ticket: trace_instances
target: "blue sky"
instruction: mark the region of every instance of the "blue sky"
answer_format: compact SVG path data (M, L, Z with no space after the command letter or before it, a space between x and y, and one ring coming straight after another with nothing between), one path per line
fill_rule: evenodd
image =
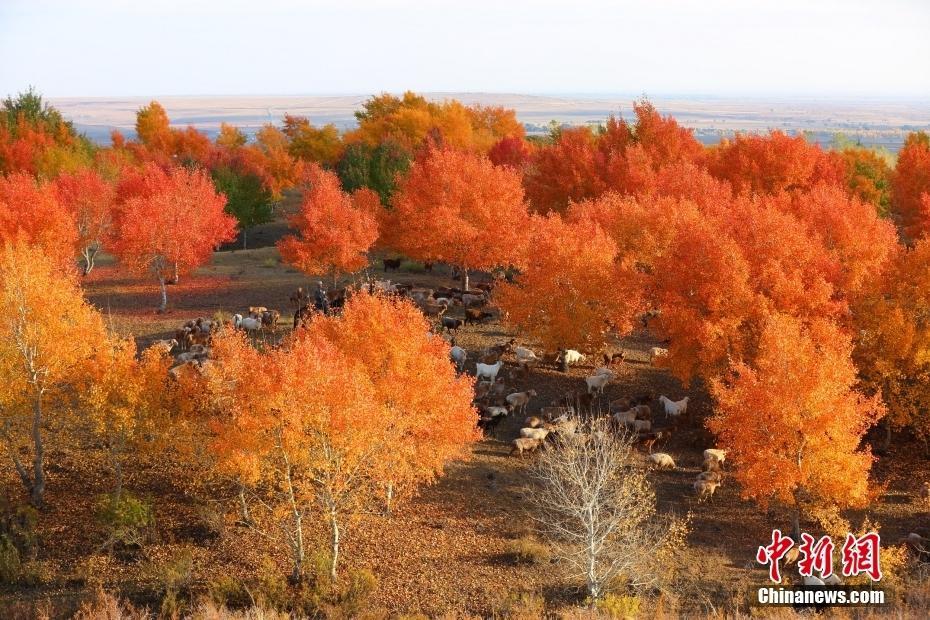
M689 94L731 96L866 96L930 98L930 2L923 0L643 0L590 1L510 0L451 2L424 0L256 0L0 0L0 94L15 92L34 84L46 96L119 96L273 94L362 94L409 89L434 92L470 91L560 94Z

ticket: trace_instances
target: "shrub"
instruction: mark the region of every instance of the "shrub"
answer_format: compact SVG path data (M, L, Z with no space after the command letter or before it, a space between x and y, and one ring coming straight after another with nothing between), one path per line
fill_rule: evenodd
M102 495L98 499L96 514L97 520L106 528L108 537L102 548L111 549L117 544L141 547L145 539L144 532L153 522L153 516L150 506L144 502L124 491L119 497L109 494Z
M101 588L96 591L93 600L84 602L74 616L74 620L146 620L150 617L147 612L134 608L129 602L119 600L112 594L106 592Z
M38 513L32 506L24 505L12 506L5 496L0 499L0 584L31 586L38 585L46 580L41 566L34 562L30 562L30 558L34 558L37 550L37 532Z
M548 546L542 543L532 536L524 536L510 542L507 547L508 552L514 559L516 563L531 564L544 564L550 562L551 558L551 552Z
M192 551L188 549L183 549L166 562L154 567L154 576L163 595L161 606L161 617L179 617L190 601L190 593L193 582L193 574L194 560Z
M419 262L407 260L403 260L403 261L399 269L404 272L420 274L421 273L425 273L425 268L423 264Z
M607 594L601 599L595 602L595 608L610 618L632 618L638 615L640 608L640 600L637 596L632 596L613 594Z
M494 616L514 620L535 620L545 617L545 601L543 597L533 592L522 591L509 593L495 606Z
M221 575L208 584L208 598L215 605L219 607L229 607L238 608L247 607L251 602L251 598L249 592L240 580L228 575Z

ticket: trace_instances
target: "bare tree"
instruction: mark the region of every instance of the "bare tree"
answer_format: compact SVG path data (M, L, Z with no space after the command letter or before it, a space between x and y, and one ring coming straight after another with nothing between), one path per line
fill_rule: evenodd
M593 601L602 598L610 586L622 576L628 586L636 588L659 588L664 580L671 547L682 540L678 534L685 530L657 517L655 495L642 467L636 465L632 441L628 436L615 434L604 419L581 424L577 434L564 438L559 445L540 454L532 474L538 484L530 493L530 504L541 531L572 578L584 578L589 596Z

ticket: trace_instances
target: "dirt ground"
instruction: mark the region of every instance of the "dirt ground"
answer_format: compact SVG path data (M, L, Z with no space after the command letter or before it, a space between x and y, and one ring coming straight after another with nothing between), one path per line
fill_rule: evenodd
M379 579L375 603L395 614L423 613L431 616L448 613L490 616L510 592L532 591L543 595L552 609L578 604L576 585L550 567L517 564L506 549L511 541L531 531L522 500L531 460L508 456L508 442L517 435L522 422L512 415L473 447L470 459L450 464L444 477L398 507L392 516L367 515L351 527L344 546L347 566L370 568ZM153 502L159 536L139 557L126 560L100 553L98 533L86 525L96 496L106 491L105 464L53 444L49 454L48 512L41 517L41 558L54 576L50 585L33 592L2 592L6 617L30 602L48 599L62 609L80 598L95 580L145 603L157 596L157 568L186 550L193 558L195 579L204 584L219 574L247 577L263 556L273 553L262 539L232 524L207 528L211 515L233 513L235 505L231 488L176 485L171 481L186 478L168 459L142 457L128 473L127 488ZM660 513L691 514L688 554L693 576L717 610L738 605L740 591L764 583L766 572L752 566L756 548L768 541L772 528L789 526L784 514L767 515L741 498L733 482L721 487L712 501L697 503L690 486L700 468L701 451L714 443L700 421L711 412L709 398L699 384L686 389L667 372L648 363L622 363L619 378L607 387L605 401L647 391L677 399L690 394L694 422L681 427L661 449L675 457L676 470L652 472ZM314 280L282 264L273 246L251 250L217 252L211 265L169 288L169 312L157 315L158 286L125 276L105 256L84 284L90 301L104 312L115 331L136 336L141 346L170 335L188 318L243 311L252 304L281 310L285 330L290 323L289 295L298 286L307 286ZM885 490L869 510L852 516L855 524L866 514L880 525L884 541L894 541L912 531L929 536L927 507L918 504L916 490L930 477L930 463L920 443L903 440L875 465L875 479ZM515 391L534 388L538 393L527 410L531 414L567 392L582 388L594 362L564 372L545 368L517 374L512 358L506 364L507 385ZM475 352L515 336L497 321L461 329L455 340L470 353L467 371L473 373ZM429 286L452 284L447 272L423 273L407 264L407 270L387 275L391 280ZM648 333L639 333L621 342L626 350L643 352L655 344ZM694 599L679 611L701 615L709 609ZM16 484L10 467L2 478L10 489ZM371 274L384 278L379 265ZM668 423L658 414L657 427Z

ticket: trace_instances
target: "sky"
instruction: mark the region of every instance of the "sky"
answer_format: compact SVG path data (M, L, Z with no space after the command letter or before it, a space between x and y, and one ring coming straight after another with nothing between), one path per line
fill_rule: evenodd
M644 95L868 97L930 99L930 0L919 0L493 0L443 1L419 0L0 0L0 95L22 91L32 84L47 97L92 96L365 94L386 91L521 93L526 94L625 94Z

